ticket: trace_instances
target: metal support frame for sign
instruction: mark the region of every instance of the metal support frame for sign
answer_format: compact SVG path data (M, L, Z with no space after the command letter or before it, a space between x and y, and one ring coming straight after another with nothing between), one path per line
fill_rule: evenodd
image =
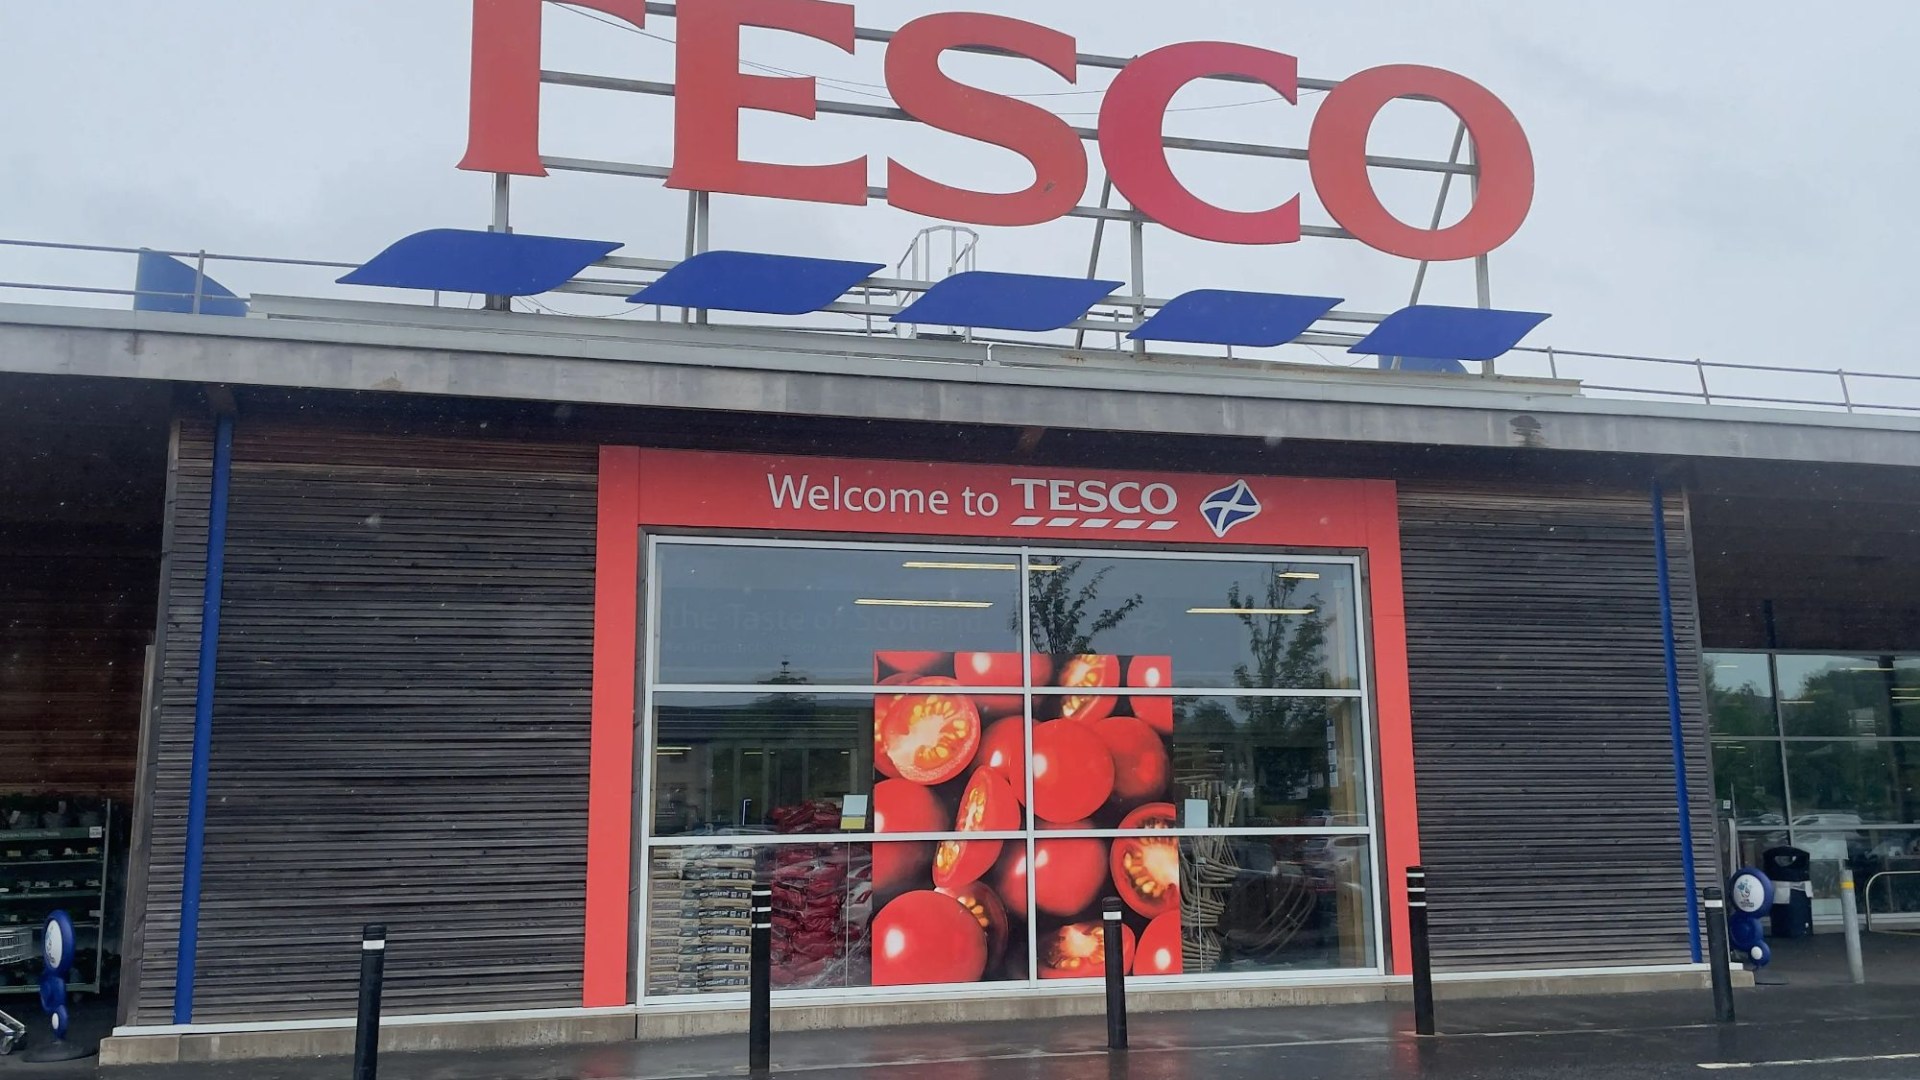
M1164 302L1146 295L1146 227L1153 219L1136 207L1113 208L1114 180L1107 176L1097 205L1071 207L1063 216L1095 221L1088 277L1096 276L1108 220L1128 223L1130 264L1127 295L1111 297L1066 328L1075 330L1075 348L1083 348L1088 330L1115 334L1114 349L1119 350ZM1477 197L1481 180L1480 157L1463 118L1447 161L1366 154L1368 167L1439 174L1443 179L1432 231L1437 231L1455 176L1468 176ZM1166 149L1270 160L1308 161L1307 148L1238 141L1161 136ZM870 332L873 315L896 316L909 304L875 305L874 292L925 292L938 281L871 280L858 286L839 302L821 309L864 317ZM678 93L675 83L541 69L540 84L673 98ZM540 167L552 171L667 179L671 169L664 165L539 154ZM1304 345L1352 346L1366 336L1347 327L1380 323L1386 315L1334 310L1297 342ZM685 259L710 251L711 193L689 192ZM917 123L916 116L896 106L824 99L813 104L816 114ZM631 294L634 283L579 279L558 290L608 296ZM1126 69L1135 58L1078 53L1078 67L1116 71ZM1475 256L1477 306L1491 307L1487 256ZM1357 240L1353 234L1337 225L1301 225L1300 237ZM896 31L860 27L854 31L855 42L892 43ZM497 176L495 229L505 230L505 175ZM1299 78L1296 85L1305 91L1331 91L1343 85L1339 80ZM1267 86L1250 75L1223 73L1202 76L1206 80ZM646 15L677 18L677 3L646 2ZM682 323L703 324L709 320L707 309L681 309ZM1100 142L1099 130L1069 124L1069 130L1084 142ZM597 266L639 270L639 260L604 259ZM1415 298L1421 293L1430 264L1423 261L1416 275ZM967 44L952 51L995 55L995 49ZM888 188L868 186L867 199L888 200ZM1133 351L1145 354L1149 342L1133 336ZM489 307L505 308L507 297L489 298ZM1493 361L1483 361L1482 374L1495 374ZM1463 143L1472 151L1466 161L1460 160Z
M512 232L510 207L511 191L511 176L505 173L497 173L493 175L492 196L492 211L490 231L500 233ZM503 295L490 295L485 298L485 310L504 311L511 310L511 298Z

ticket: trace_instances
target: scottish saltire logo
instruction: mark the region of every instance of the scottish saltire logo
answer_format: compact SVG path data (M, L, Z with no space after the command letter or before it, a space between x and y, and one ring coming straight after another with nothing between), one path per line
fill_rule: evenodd
M1244 479L1229 486L1211 494L1201 503L1201 514L1217 537L1223 539L1232 528L1259 515L1263 507Z

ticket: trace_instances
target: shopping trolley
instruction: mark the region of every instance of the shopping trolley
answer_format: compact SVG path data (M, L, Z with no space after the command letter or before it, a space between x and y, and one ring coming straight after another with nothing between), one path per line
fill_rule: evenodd
M33 926L14 928L0 928L0 968L28 962L36 955ZM0 1011L0 1056L9 1055L26 1043L27 1027L4 1011Z

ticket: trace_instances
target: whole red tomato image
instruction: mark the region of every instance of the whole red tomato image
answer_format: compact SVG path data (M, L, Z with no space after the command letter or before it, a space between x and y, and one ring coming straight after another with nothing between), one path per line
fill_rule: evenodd
M931 883L930 875L935 845L930 841L879 842L872 845L873 890L883 895L914 888L924 889Z
M1106 840L1095 838L1049 838L1035 843L1033 879L1036 905L1042 913L1060 917L1073 917L1087 910L1099 895L1108 878L1108 849Z
M1164 737L1171 737L1174 733L1174 698L1162 696L1151 697L1143 696L1134 696L1129 699L1129 707L1132 714L1146 723L1157 733Z
M1125 685L1130 688L1157 689L1171 688L1173 684L1170 656L1137 656L1130 659L1127 665ZM1159 696L1135 696L1129 699L1133 714L1147 723L1159 734L1170 737L1173 733L1173 701L1171 697Z
M1100 921L1088 921L1062 926L1038 942L1041 979L1068 979L1104 977L1106 956L1103 926ZM1133 930L1123 925L1121 929L1123 965L1123 973L1131 972L1134 963L1136 942Z
M1180 900L1180 852L1177 838L1169 835L1164 837L1125 837L1114 840L1111 855L1111 877L1122 899L1133 911L1152 919L1178 909ZM1159 803L1140 807L1123 820L1120 827L1129 830L1160 830L1175 828L1177 820L1175 809L1171 804Z
M1177 975L1183 972L1183 952L1180 915L1176 910L1154 918L1141 935L1133 966L1133 974L1142 976Z
M1023 805L1026 797L1026 742L1024 716L1017 715L1000 718L987 727L976 758L977 766L982 769L992 768L1006 778L1017 800Z
M1096 722L1092 728L1108 747L1114 762L1113 800L1123 806L1131 806L1145 801L1165 798L1170 772L1169 757L1163 741L1146 722L1131 716L1112 716Z
M1170 656L1134 656L1127 662L1125 686L1134 688L1155 689L1169 689L1173 686Z
M912 676L926 676L945 670L950 662L953 654L937 652L879 652L875 654L877 674L897 673Z
M1028 917L1028 869L1027 846L1024 841L1005 844L1004 852L990 875L991 885L1001 898L1012 917L1023 920Z
M1009 942L1011 925L1006 905L995 891L983 881L960 887L943 887L935 890L956 900L972 914L986 933L988 950L985 970L990 973L998 969L1004 959Z
M900 779L888 779L875 785L872 798L874 831L878 833L929 833L946 831L948 827L945 809L929 788Z
M1057 681L1059 686L1072 690L1084 690L1119 687L1121 674L1119 657L1110 655L1079 655L1070 658L1062 667ZM1063 717L1079 720L1097 720L1112 713L1117 699L1112 695L1074 694L1062 698L1059 711Z
M959 776L972 761L978 749L982 735L980 718L971 700L960 695L916 693L902 696L889 710L879 729L884 753L902 779L929 786L944 783Z
M981 768L974 773L961 798L955 828L961 832L998 832L1018 829L1020 820L1018 804L1006 779L993 768ZM955 887L975 882L994 866L1000 857L1005 841L996 840L944 840L937 847L933 869L933 882L940 887Z
M1023 683L1023 676L1029 677L1033 686L1045 686L1053 673L1051 659L1042 653L1029 656L1027 670L1023 672L1019 653L956 653L954 664L955 677L961 685L972 687L1020 687ZM1025 703L1020 694L1005 695L975 695L974 699L985 717L998 717L1021 712Z
M1038 817L1054 823L1071 822L1090 817L1105 804L1114 791L1114 760L1105 743L1089 724L1068 718L1041 723L1033 731L1032 783L1034 812Z
M914 891L895 898L876 914L871 925L873 986L967 983L978 981L986 969L988 954L987 930L973 912L954 897L931 891Z

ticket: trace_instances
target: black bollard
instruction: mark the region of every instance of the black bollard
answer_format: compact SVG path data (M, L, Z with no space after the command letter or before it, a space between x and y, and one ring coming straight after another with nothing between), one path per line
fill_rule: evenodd
M1729 940L1725 902L1722 889L1708 886L1702 890L1709 941L1709 959L1716 1022L1731 1023L1735 1021Z
M1412 866L1407 869L1407 883L1410 937L1413 968L1413 992L1416 1032L1423 1037L1436 1034L1430 953L1426 874L1423 866Z
M355 1080L376 1080L382 985L387 933L385 925L371 924L363 928L360 980L353 1076Z
M1103 905L1103 947L1105 963L1105 977L1108 1044L1110 1051L1125 1051L1128 1047L1125 988L1125 966L1122 901L1116 897L1107 897Z
M750 972L749 1065L751 1075L758 1078L770 1075L771 934L771 888L756 886L752 891Z

